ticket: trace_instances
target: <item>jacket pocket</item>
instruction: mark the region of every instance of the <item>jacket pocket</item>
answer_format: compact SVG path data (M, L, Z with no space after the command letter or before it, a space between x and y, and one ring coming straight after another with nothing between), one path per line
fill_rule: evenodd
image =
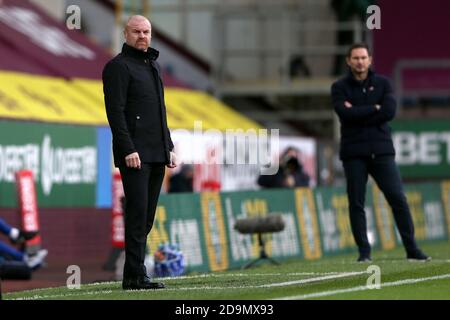
M140 115L136 115L133 120L134 122L134 136L141 134L142 130L142 119Z
M127 123L129 132L131 137L133 138L135 137L138 130L139 122L140 119L136 118L139 116L132 116L131 118L127 119Z

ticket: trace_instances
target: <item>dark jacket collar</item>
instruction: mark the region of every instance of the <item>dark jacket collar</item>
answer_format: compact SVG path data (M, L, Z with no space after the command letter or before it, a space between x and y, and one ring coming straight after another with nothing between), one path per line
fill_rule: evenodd
M361 83L361 81L356 80L353 74L349 68L349 70L347 74L347 79L355 83ZM368 75L367 79L362 82L365 82L371 79L375 74L373 70L369 68Z
M157 59L159 55L159 51L150 47L148 49L146 52L139 50L124 43L122 49L121 53L124 55L140 59L144 59L155 60Z

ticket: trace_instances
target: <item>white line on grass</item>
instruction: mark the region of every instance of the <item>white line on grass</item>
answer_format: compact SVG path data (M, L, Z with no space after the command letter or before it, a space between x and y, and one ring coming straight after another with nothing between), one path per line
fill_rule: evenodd
M397 264L402 263L407 264L411 263L420 262L421 264L421 261L415 261L413 262L409 261L405 258L393 258L386 256L385 257L381 257L375 258L372 259L372 264L383 263L388 263ZM337 265L362 265L362 263L355 260L345 259L341 260L337 260L332 262L332 264ZM450 259L444 259L432 258L432 260L428 261L425 262L427 263L450 263ZM318 262L314 262L314 266L329 265L330 265L330 262L322 261L316 261Z
M67 288L64 286L60 286L58 287L53 287L37 288L20 291L4 292L6 294L27 293L30 293L44 291L55 289L60 289ZM82 284L82 286L95 286L104 285L117 284L120 282L114 281L106 281L102 282L97 282L85 284Z
M48 299L54 299L66 297L71 297L87 295L102 294L106 295L111 293L114 291L109 290L105 290L103 291L89 291L81 293L58 294L54 295L40 295L36 294L36 295L29 297L17 298L13 300L27 300Z
M297 273L248 273L250 274L242 273L237 273L217 274L211 273L194 275L190 275L174 277L154 278L156 279L164 281L170 280L187 279L203 278L214 277L241 277L264 276L290 276L313 275L333 275L342 274L346 272L299 272ZM65 287L48 287L46 288L39 288L21 291L20 293L27 293L45 291L51 289L61 289ZM95 286L115 284L120 284L120 281L106 281L104 282L98 282L86 284L83 284L83 286ZM450 263L450 259L433 259L430 263ZM400 261L384 260L379 260L376 262L383 262L381 263L392 262L397 263ZM338 263L340 263L349 265L349 261L342 261ZM314 265L326 264L330 264L328 263L317 263ZM355 262L355 264L361 265L363 264ZM16 292L10 292L13 293L18 293Z
M216 274L212 273L193 275L187 275L183 276L171 277L155 278L155 280L162 281L166 281L188 279L203 278L216 277L242 277L265 276L296 276L319 275L333 275L345 273L346 272L297 272L295 273L248 273L250 274L242 273L236 273ZM115 284L119 285L122 281L104 281L102 282L97 282L85 284L82 284L82 286L101 286ZM52 289L62 289L65 287L61 286L59 287L54 287L38 288L26 290L19 292L26 294L28 293L44 291ZM16 292L10 292L13 293L18 293Z
M301 284L313 282L322 281L341 278L346 277L354 276L363 274L367 274L367 271L362 271L360 272L350 272L324 276L320 277L310 278L298 280L284 282L267 284L254 286L247 286L250 288L263 288L274 287L285 286Z
M354 292L358 291L371 290L366 286L359 286L345 289L333 290L314 293L309 294L292 296L277 298L272 300L298 300L321 297L330 296L338 294ZM411 279L407 279L390 282L382 283L380 287L388 287L397 286L422 282L427 281L437 280L441 279L450 278L450 274L446 274L442 275L434 276L430 277Z
M197 290L217 290L240 289L247 289L264 288L279 287L303 284L307 283L323 281L359 275L363 274L367 274L366 270L361 272L347 272L336 274L323 276L291 281L265 284L249 286L233 286L219 287L209 286L189 287L185 287L169 288L163 289L164 291ZM72 293L52 295L35 295L30 297L22 298L17 298L17 300L21 300L26 299L26 300L45 299L53 299L67 297L73 297L78 296L100 294L106 295L119 291L106 290L101 291L86 291L78 293ZM145 289L140 291L146 291Z
M187 287L167 288L165 290L188 290L186 291L193 290L215 290L238 289L251 289L266 288L287 286L294 285L323 281L353 276L364 274L367 274L366 270L361 272L346 272L333 275L329 275L320 277L309 278L291 281L256 285L231 286L222 287L212 286Z
M322 272L324 273L316 272L298 272L296 273L232 273L218 274L210 273L206 274L190 275L173 277L155 278L161 280L167 280L190 279L201 278L218 277L242 277L265 276L291 276L314 275L332 275L341 274L345 272Z

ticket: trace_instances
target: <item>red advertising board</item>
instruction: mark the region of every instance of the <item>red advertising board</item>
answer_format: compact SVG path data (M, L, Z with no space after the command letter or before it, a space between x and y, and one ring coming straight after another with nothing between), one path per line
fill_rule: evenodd
M16 182L19 207L19 213L21 217L21 225L22 229L29 232L38 231L40 230L39 221L39 217L37 205L37 200L33 172L30 170L21 170L16 172ZM40 235L38 235L30 240L26 240L27 251L34 252L41 248L41 239Z
M112 196L112 234L112 244L113 248L124 248L124 224L122 202L122 198L124 195L123 187L121 178L120 174L117 170L113 175Z

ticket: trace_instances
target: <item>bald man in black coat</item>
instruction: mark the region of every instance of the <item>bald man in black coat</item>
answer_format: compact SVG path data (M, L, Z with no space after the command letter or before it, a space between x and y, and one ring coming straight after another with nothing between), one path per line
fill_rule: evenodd
M132 16L128 21L124 31L125 42L120 53L105 65L103 72L103 85L106 111L113 138L114 165L120 169L126 201L125 214L125 251L126 255L122 285L123 289L157 289L164 288L164 284L150 281L144 263L146 252L146 239L152 227L166 166L170 168L176 167L176 158L166 119L166 109L164 101L164 89L157 60L159 52L149 46L151 41L151 24L144 16Z

